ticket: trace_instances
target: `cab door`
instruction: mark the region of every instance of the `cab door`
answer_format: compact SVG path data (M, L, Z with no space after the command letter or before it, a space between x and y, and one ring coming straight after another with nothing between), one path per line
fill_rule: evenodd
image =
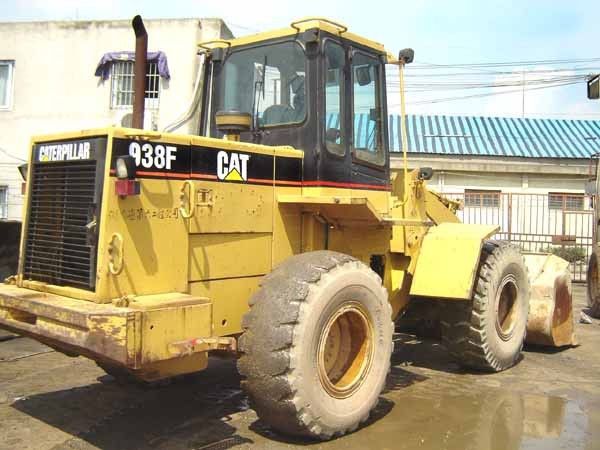
M321 84L323 88L323 95L319 96L322 103L319 110L323 115L320 124L323 138L320 140L318 178L318 183L322 186L338 188L351 188L351 159L349 153L349 145L351 133L348 127L348 96L349 92L347 48L342 41L328 37L323 40L321 71Z
M353 48L350 53L351 57L350 68L351 97L350 114L351 137L350 144L352 180L353 189L360 192L353 193L353 196L367 195L376 205L380 211L387 212L388 194L390 184L387 121L387 110L386 105L384 63L382 56L358 49Z

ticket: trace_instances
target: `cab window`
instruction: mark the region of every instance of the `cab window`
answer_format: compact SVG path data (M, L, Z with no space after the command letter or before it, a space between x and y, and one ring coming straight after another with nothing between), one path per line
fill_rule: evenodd
M305 66L306 58L302 48L297 42L283 42L279 43L243 49L232 52L225 61L222 69L215 77L216 110L235 110L250 113L256 120L259 127L266 127L302 123L306 117L306 95Z
M345 144L342 113L343 109L344 73L345 59L345 52L342 46L333 41L327 40L324 47L325 63L325 141L327 150L334 154L345 155Z
M352 62L353 106L353 150L356 158L372 164L383 165L385 161L382 127L383 123L381 101L381 89L380 82L381 63L379 59L359 52L354 52Z

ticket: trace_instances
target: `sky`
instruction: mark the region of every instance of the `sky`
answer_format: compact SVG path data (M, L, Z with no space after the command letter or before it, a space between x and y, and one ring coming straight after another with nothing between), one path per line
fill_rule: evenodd
M210 1L188 0L150 1L131 0L0 0L0 21L129 19L138 14L145 18L221 17L236 36L287 26L294 19L309 16L327 17L344 23L353 32L382 43L394 54L406 46L415 49L415 62L406 68L407 112L414 114L461 114L468 115L600 119L600 100L592 101L586 98L585 74L600 73L600 44L597 14L599 2L576 0L503 0L455 0L451 1L433 0L392 1L370 0L301 0ZM390 71L388 97L391 112L397 112L399 101L397 72ZM555 83L576 82L571 85L552 87ZM503 67L489 64L512 63ZM522 80L527 83L523 92Z

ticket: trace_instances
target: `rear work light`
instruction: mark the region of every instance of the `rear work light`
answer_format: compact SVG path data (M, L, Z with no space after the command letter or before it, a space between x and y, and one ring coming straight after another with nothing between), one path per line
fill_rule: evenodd
M115 168L117 179L115 183L115 193L121 197L123 197L140 194L140 181L135 180L136 170L135 162L133 157L129 155L117 157Z

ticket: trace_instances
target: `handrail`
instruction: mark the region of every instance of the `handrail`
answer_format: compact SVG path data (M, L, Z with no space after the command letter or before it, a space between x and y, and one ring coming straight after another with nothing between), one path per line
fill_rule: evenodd
M334 26L340 29L339 33L340 35L348 31L348 27L344 25L326 18L314 17L308 17L303 19L298 20L291 23L290 26L299 32L300 28L297 26L298 24L315 20L324 22Z
M194 216L196 203L196 198L195 187L194 183L190 180L186 180L182 185L180 191L180 204L179 211L181 215L184 219L188 219ZM186 187L187 186L189 190L188 199L188 209L186 210L184 206L184 203Z
M124 247L122 235L118 233L113 233L109 241L108 254L109 252L109 271L112 275L117 276L122 272L124 265ZM115 249L119 259L119 265L115 264L116 257L115 256ZM118 244L115 246L114 242L116 238Z
M405 62L399 61L399 68L400 89L401 109L401 134L402 132L401 142L403 158L403 182L404 186L403 199L399 202L397 202L395 206L403 206L408 202L409 198L408 192L409 188L408 181L408 164L407 155L408 145L406 121L405 95L404 72Z
M231 42L221 39L215 39L217 40L212 40L198 43L197 46L207 51L211 50L216 47L208 47L209 44L226 44L227 48L231 47Z

